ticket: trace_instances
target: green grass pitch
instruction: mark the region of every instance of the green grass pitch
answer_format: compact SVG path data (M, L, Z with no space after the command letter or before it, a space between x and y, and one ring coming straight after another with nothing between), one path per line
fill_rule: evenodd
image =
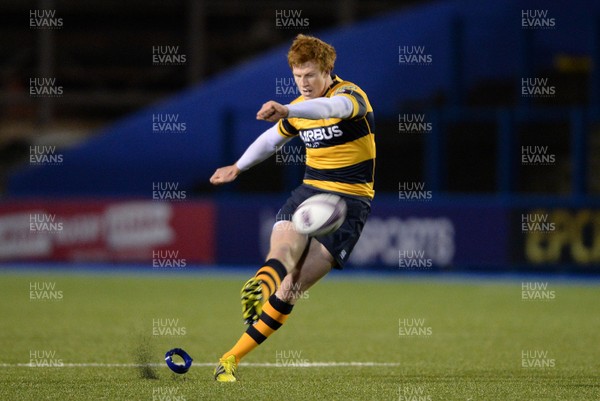
M217 358L235 342L244 329L238 297L245 276L200 274L120 275L35 271L24 273L7 270L0 272L0 400L379 400L570 400L600 400L600 295L599 286L531 279L495 281L423 279L395 277L345 279L344 272L324 280L306 293L285 325L241 363L238 383L216 383L211 376ZM183 347L195 360L188 374L176 375L164 365L164 353L172 347ZM532 295L537 299L524 299L522 282L533 283Z

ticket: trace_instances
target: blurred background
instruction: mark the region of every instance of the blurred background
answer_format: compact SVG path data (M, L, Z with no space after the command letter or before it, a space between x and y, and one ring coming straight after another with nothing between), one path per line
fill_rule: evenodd
M229 186L214 188L207 182L215 168L235 162L245 149L270 124L254 120L256 112L267 99L287 103L298 96L285 56L292 39L299 33L315 35L332 44L339 54L334 73L364 88L374 108L376 120L377 163L373 212L348 268L411 273L450 271L600 274L600 74L600 4L576 1L331 1L88 0L4 0L0 6L0 260L7 265L26 262L50 262L76 266L84 263L123 266L133 263L153 269L193 269L202 266L256 266L264 257L276 211L303 176L304 145L297 139Z

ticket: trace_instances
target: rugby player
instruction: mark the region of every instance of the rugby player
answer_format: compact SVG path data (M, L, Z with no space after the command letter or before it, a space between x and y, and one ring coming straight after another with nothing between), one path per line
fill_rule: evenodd
M288 59L300 96L286 106L272 100L264 103L257 113L257 119L275 123L254 141L235 164L218 168L210 179L211 184L218 185L233 181L240 173L265 160L292 138L299 135L306 147L306 168L303 183L295 189L278 213L270 238L270 248L264 264L244 285L241 291L243 319L249 326L234 346L221 357L214 373L215 380L226 382L237 382L237 368L240 360L284 324L297 300L313 285L333 268L343 268L360 235L370 211L370 203L374 196L373 188L375 160L374 121L373 111L366 94L356 84L344 80L332 73L337 52L333 47L317 38L301 34L295 38L288 52ZM310 238L295 231L291 217L297 206L309 197L320 193L332 193L342 196L347 205L347 216L341 227L331 234Z

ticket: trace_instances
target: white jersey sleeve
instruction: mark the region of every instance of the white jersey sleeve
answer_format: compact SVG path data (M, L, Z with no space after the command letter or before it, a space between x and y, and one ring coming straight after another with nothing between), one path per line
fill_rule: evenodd
M291 139L283 136L278 132L277 125L274 125L262 134L248 147L244 153L236 163L237 166L240 170L245 171L265 160L274 153L278 147L282 146Z
M288 118L304 118L314 120L329 118L349 118L352 114L353 108L352 101L344 96L335 96L328 98L316 98L293 104L286 105L289 111Z

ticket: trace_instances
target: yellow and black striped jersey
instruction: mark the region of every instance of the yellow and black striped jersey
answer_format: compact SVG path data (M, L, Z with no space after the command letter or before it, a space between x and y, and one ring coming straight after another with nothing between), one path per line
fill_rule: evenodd
M328 191L336 192L370 200L374 197L374 175L376 152L374 136L374 120L373 111L366 94L356 85L333 75L333 83L325 93L323 97L345 96L351 100L353 107L352 115L345 119L333 118L314 120L299 118L288 118L278 121L278 132L285 137L300 136L306 147L306 169L303 183L310 186ZM304 97L300 96L290 103L292 104L304 101Z

